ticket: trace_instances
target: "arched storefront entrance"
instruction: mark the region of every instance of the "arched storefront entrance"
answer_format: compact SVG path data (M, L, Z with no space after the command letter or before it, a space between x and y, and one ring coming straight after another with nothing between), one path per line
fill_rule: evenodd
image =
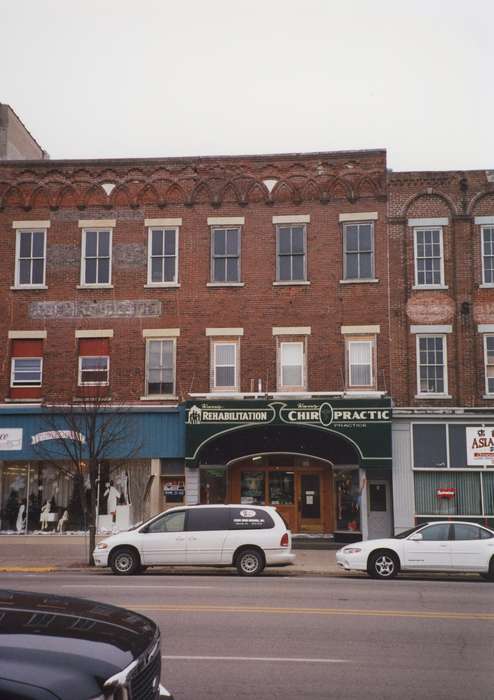
M305 401L258 401L190 402L187 407L187 462L189 483L194 483L193 473L197 474L197 503L241 503L247 505L272 505L277 507L294 533L364 533L362 508L367 469L390 467L390 412L388 403L355 400L350 402L317 400Z

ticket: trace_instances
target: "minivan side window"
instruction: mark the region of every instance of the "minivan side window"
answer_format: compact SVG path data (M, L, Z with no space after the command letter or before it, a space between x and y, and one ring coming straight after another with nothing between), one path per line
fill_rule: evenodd
M186 511L179 511L166 514L157 520L153 521L144 532L153 533L182 532L184 528Z
M205 508L197 507L188 510L187 531L215 531L228 529L228 508Z
M230 508L230 524L229 529L235 530L260 529L269 529L275 526L274 522L271 516L265 511L258 509L246 507L247 508Z

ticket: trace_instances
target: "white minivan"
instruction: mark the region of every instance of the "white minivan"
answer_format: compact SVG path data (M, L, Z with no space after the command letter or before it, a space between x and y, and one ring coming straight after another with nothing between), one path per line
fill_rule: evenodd
M93 553L95 565L99 567L110 566L116 575L129 575L140 572L149 566L177 565L200 566L235 566L241 576L254 576L260 574L266 566L282 566L292 564L295 558L291 550L291 534L281 516L274 507L231 504L233 505L204 505L176 507L156 516L132 530L113 535L98 543Z

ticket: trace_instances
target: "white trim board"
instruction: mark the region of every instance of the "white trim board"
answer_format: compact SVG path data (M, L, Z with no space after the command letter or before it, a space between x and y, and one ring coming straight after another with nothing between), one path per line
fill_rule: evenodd
M351 326L341 326L341 334L345 335L372 334L380 334L380 325L353 325Z
M244 328L205 328L205 336L215 337L238 336L244 336Z
M113 329L101 329L95 330L84 329L80 330L75 330L75 338L114 338L114 333Z
M8 332L8 339L47 339L47 330L24 330L26 331L18 330L12 330Z
M145 219L144 223L146 227L174 227L182 225L182 218L169 218L153 219Z
M475 224L494 225L494 216L477 216L473 219Z
M378 219L378 212L354 212L350 213L339 213L339 222L364 221L370 221Z
M159 329L143 329L142 334L144 338L150 338L173 337L180 337L180 329L176 328L161 328Z
M445 334L452 333L452 325L410 325L410 333L415 334Z
M116 219L96 219L94 220L79 220L78 223L79 228L112 228L116 226Z
M45 229L50 228L51 222L48 220L36 220L28 221L25 220L21 221L12 221L12 228L17 229L31 229L38 228Z
M272 336L285 335L311 335L311 327L272 327Z
M306 223L310 223L310 215L297 215L278 215L272 217L272 224L289 224Z
M408 227L417 227L440 226L447 226L449 223L449 217L439 217L435 218L408 218Z
M211 226L232 225L243 225L245 222L245 217L207 217L207 224Z

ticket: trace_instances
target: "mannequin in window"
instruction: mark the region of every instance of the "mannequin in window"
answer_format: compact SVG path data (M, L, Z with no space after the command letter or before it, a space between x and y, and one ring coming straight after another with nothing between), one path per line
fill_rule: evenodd
M40 515L41 529L44 530L48 528L49 516L51 509L51 501L49 500L42 506Z
M69 518L68 511L69 510L65 509L62 515L57 524L57 532L62 533L63 533L65 525L67 522Z
M16 524L16 529L18 533L24 532L26 522L25 517L26 502L25 500L21 502L19 507Z
M112 480L106 483L106 489L103 496L107 498L107 514L112 516L112 521L115 522L117 504L120 498L120 493L115 487Z

